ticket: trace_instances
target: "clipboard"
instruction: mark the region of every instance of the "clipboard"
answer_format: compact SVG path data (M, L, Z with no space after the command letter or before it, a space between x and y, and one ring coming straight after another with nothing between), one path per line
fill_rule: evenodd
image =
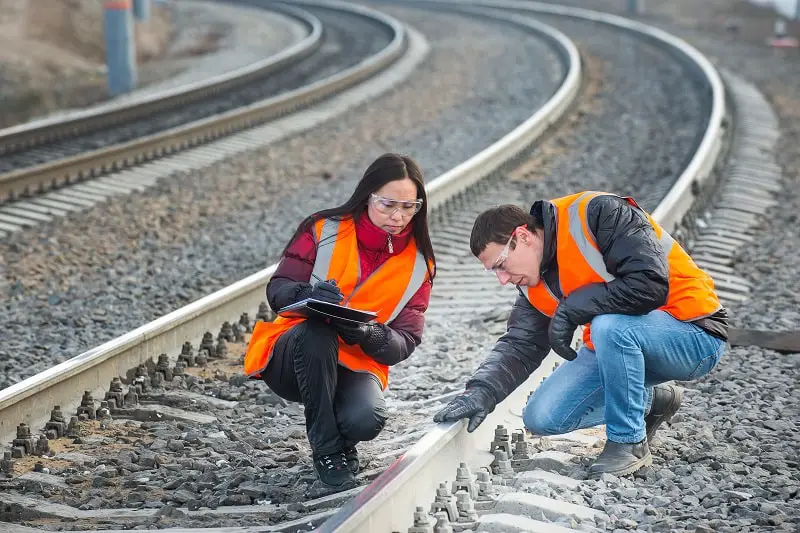
M376 312L360 310L318 300L311 298L307 298L280 309L277 314L287 318L303 318L316 317L360 324L365 324L375 320L377 316Z

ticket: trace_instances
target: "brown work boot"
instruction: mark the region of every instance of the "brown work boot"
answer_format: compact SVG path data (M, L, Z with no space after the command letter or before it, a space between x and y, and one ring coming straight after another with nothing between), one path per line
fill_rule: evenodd
M607 440L603 450L589 469L589 476L599 478L602 474L607 473L616 476L622 476L632 474L641 468L652 464L652 457L649 450L647 438L638 443L618 443Z
M645 416L646 434L648 441L652 441L656 432L663 422L668 422L681 406L683 394L683 388L673 385L657 385L653 387L654 394L651 409L649 414Z

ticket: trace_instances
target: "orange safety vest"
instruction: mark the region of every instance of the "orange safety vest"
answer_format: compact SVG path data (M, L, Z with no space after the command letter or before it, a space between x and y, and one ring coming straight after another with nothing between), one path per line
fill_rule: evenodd
M583 286L592 283L606 283L616 279L607 270L602 256L587 222L587 208L591 199L607 193L589 191L551 200L556 209L557 230L556 239L556 252L560 288L564 297ZM658 308L681 321L690 321L712 315L722 307L715 293L713 280L707 273L700 269L683 249L650 215L645 213L662 245L669 269L669 289L666 304ZM536 286L528 288L527 297L535 308L549 317L553 316L559 302L542 279ZM594 350L588 323L583 330L583 341L587 348ZM630 205L644 212L633 199L625 197Z
M360 279L360 264L357 239L354 220L350 218L341 221L321 219L315 223L317 250L313 273L319 279L334 279L346 299L341 304L358 309L377 312L376 322L390 324L428 278L427 264L422 254L418 251L413 238L402 252L391 257L364 280ZM286 331L305 320L305 318L286 318L278 316L273 322L256 322L244 360L244 373L250 376L256 376L266 368L276 341ZM388 366L379 363L370 357L357 345L349 346L339 339L338 363L353 371L371 373L376 376L385 390L388 384Z

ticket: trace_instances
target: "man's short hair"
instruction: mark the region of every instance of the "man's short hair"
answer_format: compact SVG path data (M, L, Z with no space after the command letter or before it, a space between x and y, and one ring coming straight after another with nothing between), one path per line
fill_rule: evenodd
M526 226L530 231L541 229L542 225L530 214L516 205L505 204L493 207L481 213L476 219L470 236L470 248L473 255L477 257L492 242L503 245L508 241L513 231L520 226Z

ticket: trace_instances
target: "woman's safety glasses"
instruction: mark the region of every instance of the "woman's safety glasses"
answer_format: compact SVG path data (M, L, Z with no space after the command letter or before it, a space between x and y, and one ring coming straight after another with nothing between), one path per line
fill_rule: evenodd
M412 200L396 200L388 198L372 193L371 196L371 202L375 209L381 213L390 216L399 211L402 216L411 217L420 211L423 202L422 199Z

